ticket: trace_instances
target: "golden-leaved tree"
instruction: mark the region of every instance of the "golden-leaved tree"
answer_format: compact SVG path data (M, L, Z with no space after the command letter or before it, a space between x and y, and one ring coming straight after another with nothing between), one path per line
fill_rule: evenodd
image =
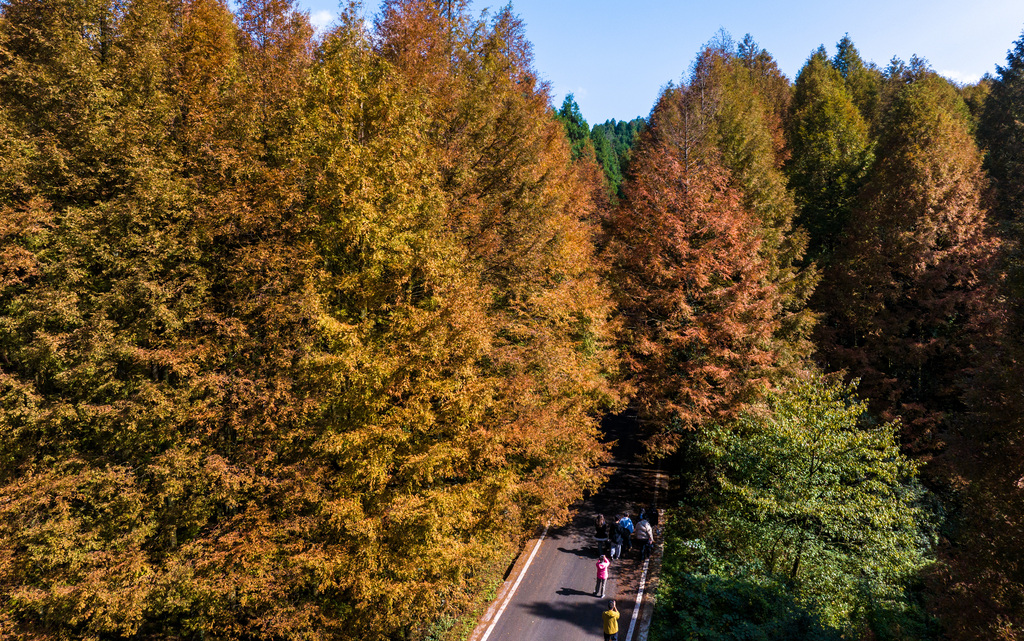
M284 0L241 1L234 16L220 0L51 1L3 3L0 26L0 208L0 425L4 432L0 468L0 632L28 638L417 638L440 631L469 609L524 535L600 482L597 412L616 398L610 386L609 301L593 252L595 187L587 170L573 163L516 17L506 10L487 23L471 18L464 7L411 2L386 5L374 39L352 12L318 43L305 16Z

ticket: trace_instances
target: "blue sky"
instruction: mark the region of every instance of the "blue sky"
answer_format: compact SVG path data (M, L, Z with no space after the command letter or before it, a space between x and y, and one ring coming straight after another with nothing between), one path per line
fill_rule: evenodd
M610 119L627 119L647 114L663 85L684 78L698 49L723 27L737 40L748 32L764 48L773 54L785 74L793 79L809 55L821 43L834 53L834 44L848 32L864 58L884 66L895 55L907 61L913 53L927 59L935 70L959 82L973 82L1005 61L1006 52L1024 29L1024 0L935 0L930 2L897 0L857 0L840 3L804 0L773 2L750 0L717 0L613 2L609 0L516 0L512 5L527 25L527 35L534 46L536 70L551 85L555 105L572 92L591 125ZM300 7L309 11L315 24L328 24L337 13L337 0L297 0ZM473 11L502 6L503 2L473 1ZM364 10L369 17L379 8L377 0L364 2Z

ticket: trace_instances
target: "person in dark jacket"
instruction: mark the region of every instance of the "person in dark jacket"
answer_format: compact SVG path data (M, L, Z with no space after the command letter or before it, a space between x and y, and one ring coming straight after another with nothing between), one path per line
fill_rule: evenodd
M656 508L653 505L641 510L639 520L647 520L654 529L658 526L659 518L659 514Z
M618 524L619 517L616 515L616 521L610 526L610 548L609 557L613 559L618 559L620 556L623 543L623 530Z
M602 556L604 552L604 545L607 543L609 535L607 522L603 514L598 514L595 519L595 539L597 546L597 555Z

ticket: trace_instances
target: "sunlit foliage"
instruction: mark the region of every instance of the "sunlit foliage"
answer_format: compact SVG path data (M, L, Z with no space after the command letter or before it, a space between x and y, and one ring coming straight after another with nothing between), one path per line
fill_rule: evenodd
M306 17L285 0L241 1L233 15L219 0L50 1L0 4L0 150L5 162L0 210L0 372L0 634L28 638L420 638L438 622L465 615L535 524L565 517L569 504L601 481L597 414L612 405L609 301L594 254L596 173L574 162L544 86L536 80L520 23L509 10L482 22L454 3L389 2L372 38L353 9L319 42Z
M659 607L665 613L658 638L797 638L805 639L838 638L841 633L884 638L914 638L928 622L905 596L916 573L928 563L929 533L920 503L921 491L914 483L915 466L899 452L896 423L874 424L865 405L853 396L854 388L816 376L781 392L769 394L765 402L743 413L735 423L705 431L694 438L695 455L706 463L707 477L698 481L684 507L677 513L678 523ZM751 609L742 615L732 607L741 602Z

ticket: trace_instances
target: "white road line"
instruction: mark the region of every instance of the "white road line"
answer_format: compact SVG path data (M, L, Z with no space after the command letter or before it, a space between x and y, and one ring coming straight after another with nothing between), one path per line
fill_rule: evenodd
M638 588L638 592L632 614L629 628L624 641L631 641L642 604L645 584L650 558L649 556L644 562ZM658 491L660 487L660 463L655 476L654 499L652 505L653 509L657 509L657 503Z
M495 615L493 620L480 641L486 641L492 632L501 616L514 595L541 545L548 531L548 527L546 525L543 531L515 582L507 595L503 604Z
M628 631L624 641L631 641L642 604L646 576L648 569L649 559L645 559L639 583L639 587Z

